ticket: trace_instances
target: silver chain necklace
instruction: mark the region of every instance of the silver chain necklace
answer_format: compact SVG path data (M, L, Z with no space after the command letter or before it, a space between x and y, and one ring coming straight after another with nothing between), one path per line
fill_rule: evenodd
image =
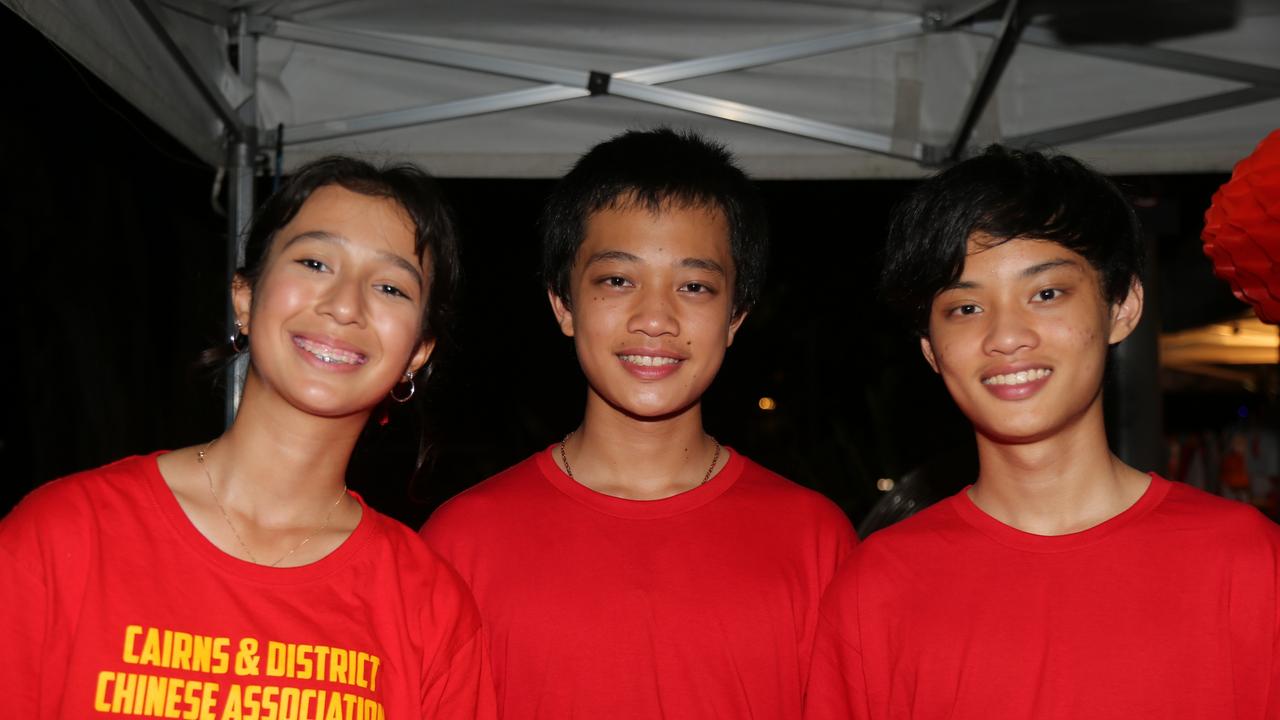
M226 524L232 532L240 547L253 563L263 565L244 541L215 492L213 481L206 462L206 453L219 438L215 438L197 453L197 461L206 476L210 493ZM341 492L336 500L329 508L321 525L285 554L267 566L275 567L291 556L324 530L328 526L334 511L347 494L347 487L345 483Z
M566 442L574 433L570 432L559 442L559 452L566 475L571 479L575 479L566 453ZM712 438L715 445L713 457L711 462L699 485L700 486L705 484L709 481L716 466L721 452L721 445L716 438Z

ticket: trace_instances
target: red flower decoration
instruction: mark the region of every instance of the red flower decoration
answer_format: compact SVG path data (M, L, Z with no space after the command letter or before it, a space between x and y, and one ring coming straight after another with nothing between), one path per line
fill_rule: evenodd
M1201 235L1205 252L1213 261L1215 274L1229 282L1236 296L1253 306L1259 318L1270 324L1280 324L1280 130L1276 130L1263 140L1254 151L1235 166L1231 179L1215 193L1205 217L1205 227Z

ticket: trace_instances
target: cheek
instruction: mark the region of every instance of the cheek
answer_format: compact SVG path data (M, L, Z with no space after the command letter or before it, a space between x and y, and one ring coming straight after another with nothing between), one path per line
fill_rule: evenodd
M379 313L375 321L379 334L388 352L406 350L414 347L418 342L421 329L421 308L388 308Z
M264 277L258 286L251 309L251 318L257 322L272 317L287 316L307 304L309 291L305 283L293 282L288 279L271 277Z

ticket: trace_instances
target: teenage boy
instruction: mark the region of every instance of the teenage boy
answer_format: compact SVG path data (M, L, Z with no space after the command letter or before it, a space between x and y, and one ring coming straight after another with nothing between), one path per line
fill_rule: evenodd
M1070 158L993 148L922 183L900 210L890 232L884 283L887 296L915 319L924 356L976 430L980 473L968 489L872 537L845 562L826 594L806 699L807 718L1090 718L1252 718L1280 718L1277 585L1280 531L1255 510L1131 468L1107 449L1101 391L1109 348L1131 333L1142 313L1142 242L1131 208L1111 182Z
M839 562L856 543L851 525L835 504L760 467L704 433L700 401L759 291L768 251L758 197L724 148L695 136L664 129L623 134L591 149L558 185L543 216L544 272L552 310L563 333L572 338L588 385L584 420L564 440L450 500L428 520L422 535L470 582L490 635L500 710L506 718L799 718L821 594Z

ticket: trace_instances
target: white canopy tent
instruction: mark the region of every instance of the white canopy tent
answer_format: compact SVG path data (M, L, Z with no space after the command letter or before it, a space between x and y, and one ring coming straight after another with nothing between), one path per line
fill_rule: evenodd
M423 0L2 0L210 164L228 165L227 146L240 139L270 149L281 126L286 166L337 150L409 157L442 176L550 177L559 175L585 147L629 127L669 124L698 127L727 142L754 176L762 178L911 177L970 146L991 141L1062 146L1110 173L1225 171L1280 121L1280 3L1253 0L1204 4L1193 0L1028 3L1024 0L649 0L427 2ZM1083 26L1103 36L1154 38L1150 43L1074 42Z

